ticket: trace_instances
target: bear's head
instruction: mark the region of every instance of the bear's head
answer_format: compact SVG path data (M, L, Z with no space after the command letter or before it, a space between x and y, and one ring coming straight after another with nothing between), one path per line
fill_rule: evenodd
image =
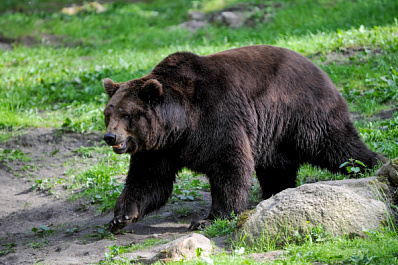
M119 154L126 153L135 153L144 150L152 150L161 148L167 144L168 140L173 133L178 133L185 125L186 112L183 106L174 100L171 96L166 97L164 91L164 87L157 79L146 76L142 78L121 83L115 83L110 79L106 78L103 82L105 90L109 96L109 100L104 111L105 122L107 129L103 139L107 144L113 147L113 151Z

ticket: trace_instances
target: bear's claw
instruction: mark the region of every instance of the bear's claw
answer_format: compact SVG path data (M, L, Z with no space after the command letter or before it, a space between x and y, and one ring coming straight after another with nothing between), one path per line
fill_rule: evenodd
M133 218L130 218L129 220L128 216L120 217L122 216L119 216L115 217L110 221L108 226L109 230L113 233L115 233L119 230L123 228L132 222Z
M139 212L139 207L137 203L138 202L129 202L123 199L126 197L121 195L117 200L115 204L114 213L114 218L109 222L109 226L108 227L111 232L114 233L128 225L132 222L138 220Z

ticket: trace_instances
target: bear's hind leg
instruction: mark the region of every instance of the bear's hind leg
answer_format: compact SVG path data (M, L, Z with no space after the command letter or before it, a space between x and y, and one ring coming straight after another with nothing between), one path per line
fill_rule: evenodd
M210 212L208 216L205 220L193 220L189 228L191 230L203 229L204 227L208 225L217 218L227 219L231 219L233 213L236 215L246 210L247 208L247 202L251 188L251 180L255 170L249 170L239 169L232 167L223 167L229 169L222 172L224 174L216 175L206 174L208 175L211 187L212 204Z
M255 165L249 139L242 130L239 135L240 129L231 129L232 134L218 134L224 138L217 140L213 139L214 143L213 148L211 151L212 155L202 162L201 168L197 170L206 174L209 180L211 189L212 204L210 212L206 220L192 221L190 228L191 230L195 230L198 226L196 224L217 218L230 219L233 212L236 215L247 209L247 203L251 189L251 183L254 173L254 167Z
M197 229L200 224L209 220L213 220L217 218L221 218L230 219L233 212L236 215L246 210L248 198L251 191L251 182L254 172L254 163L250 152L243 152L242 149L229 147L227 151L219 152L223 155L213 158L212 161L207 161L206 164L212 164L212 168L208 168L208 172L203 172L208 176L211 188L212 204L210 212L206 220L196 220L192 222L190 229L193 230Z
M310 162L311 163L322 168L325 168L334 173L348 174L346 167L340 167L343 163L348 162L352 159L360 161L365 165L365 167L357 163L353 166L359 167L362 173L367 169L371 169L376 166L381 162L385 162L385 158L382 156L370 150L360 138L356 130L352 124L348 123L345 127L345 129L331 134L325 141L325 145L315 159L311 159Z
M227 173L221 177L210 177L211 192L212 198L212 204L211 209L209 215L206 219L213 220L216 218L231 218L232 211L234 214L238 214L243 211L247 209L247 202L251 188L251 180L253 173L253 171L245 173L239 174L231 172Z

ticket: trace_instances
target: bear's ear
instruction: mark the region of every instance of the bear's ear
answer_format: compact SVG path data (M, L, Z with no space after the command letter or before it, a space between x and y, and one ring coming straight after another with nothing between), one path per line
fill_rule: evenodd
M157 80L155 79L151 79L147 81L146 81L142 87L139 91L139 97L144 101L150 103L150 102L155 103L161 101L163 98L163 87L161 83Z
M119 88L119 84L115 84L112 79L107 78L103 80L103 85L107 94L108 94L109 98L111 98Z

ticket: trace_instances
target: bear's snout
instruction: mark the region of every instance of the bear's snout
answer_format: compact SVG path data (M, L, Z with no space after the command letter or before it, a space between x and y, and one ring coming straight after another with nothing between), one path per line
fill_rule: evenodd
M115 144L116 140L116 135L111 133L106 133L103 138L103 139L108 145L112 145Z

